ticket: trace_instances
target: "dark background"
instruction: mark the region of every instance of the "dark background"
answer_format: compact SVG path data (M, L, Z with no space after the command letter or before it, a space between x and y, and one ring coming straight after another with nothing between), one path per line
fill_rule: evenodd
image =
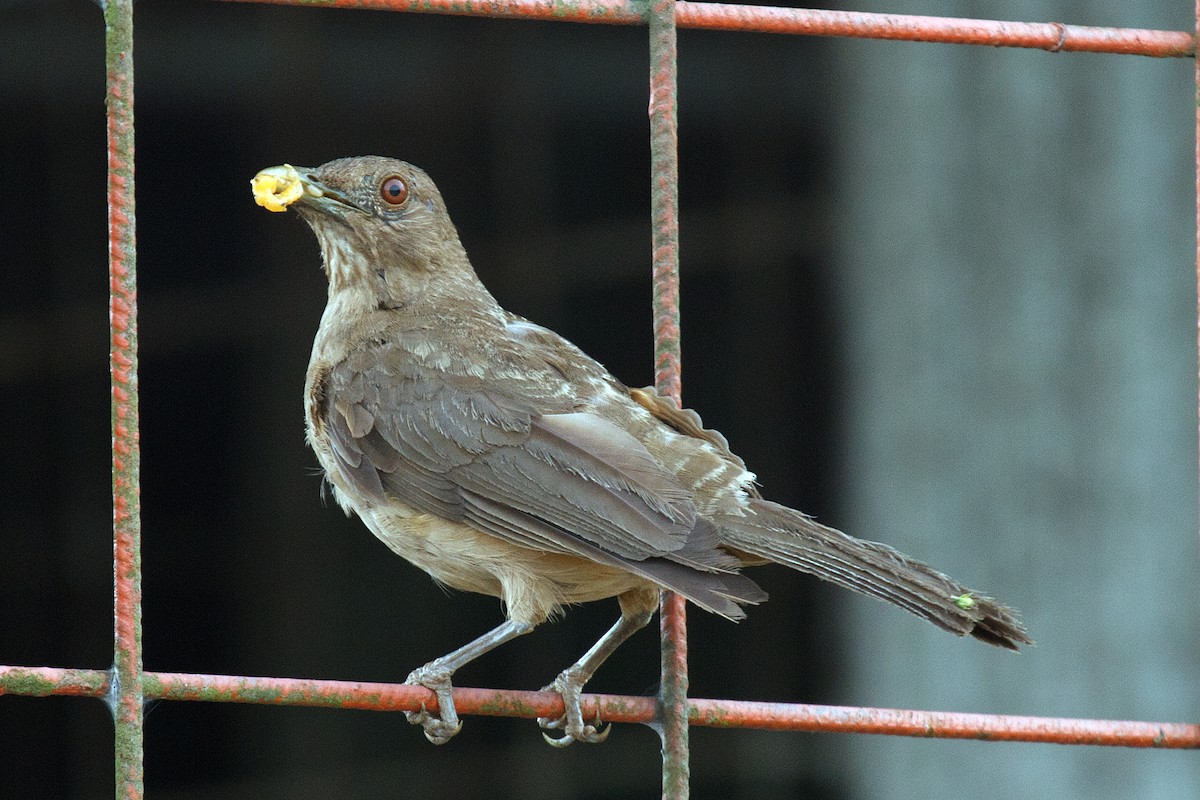
M774 567L754 574L772 598L740 624L689 614L692 696L1191 720L1195 715L1195 318L1189 294L1190 64L681 30L679 103L684 398L745 457L769 497L897 545L1022 607L1042 647L1021 658L999 658L878 605ZM446 593L321 499L315 458L304 448L301 398L305 367L326 291L314 238L294 215L271 215L254 206L248 181L261 167L362 154L394 155L422 166L437 180L479 274L505 307L564 333L632 386L652 382L646 29L180 1L139 3L135 19L145 669L394 682L501 620L495 599ZM0 1L1 371L6 509L0 556L0 664L108 668L112 659L103 16L84 0ZM211 704L152 703L146 718L146 791L155 798L620 797L658 794L660 745L650 728L619 725L604 746L549 750L532 721L470 717L452 744L435 749L398 714ZM1059 749L872 739L866 762L861 738L692 729L693 798L1060 797L1185 797L1196 771L1173 754L1090 752L1075 764ZM0 702L0 798L98 798L112 795L111 720L99 701L5 697ZM615 602L592 603L461 670L459 685L537 689L575 659L616 619ZM1104 3L895 3L875 10L1187 28L1157 3L1130 4L1128 17L1103 13ZM589 686L595 691L651 694L658 676L657 639L649 630L625 645ZM1142 383L1166 394L1111 392L1088 376L1113 374L1110 352L1156 368ZM1124 151L1107 146L1117 123L1103 111L1133 97L1149 104L1122 115ZM1161 523L1156 535L1105 510L1106 499ZM1069 290L1012 267L1050 262ZM1042 451L1064 430L1073 438L1047 473ZM1056 334L1099 343L1095 353L1045 344ZM1152 436L1095 408L1168 427ZM1174 109L1169 135L1151 127L1160 108ZM912 692L878 678L914 675ZM1102 237L1142 242L1134 256Z
M564 333L632 385L652 383L646 29L178 2L143 3L135 18L145 668L154 670L394 681L501 620L495 599L447 594L320 498L315 458L304 448L301 402L305 365L326 292L314 238L294 215L270 215L253 205L248 179L261 167L284 162L309 165L351 154L390 154L420 164L437 180L481 277L505 306ZM4 220L3 373L12 415L5 430L10 518L0 575L4 663L107 667L111 660L111 596L102 19L98 9L80 1L18 6L5 16L4 170L14 212ZM811 68L822 43L760 36L748 58L732 59L751 39L689 32L679 37L688 59L680 84L685 397L755 465L773 498L828 516L838 383L822 253L824 137L816 93L775 101L787 76ZM428 788L434 797L617 797L657 786L658 746L651 730L621 726L606 745L551 752L531 721L470 719L451 747L433 748L398 715L160 702L147 710L146 781L151 797L362 797ZM838 701L837 604L825 586L781 573L762 577L773 598L740 627L692 613L692 693L698 696ZM105 797L111 790L110 724L100 703L4 698L0 738L21 778L0 774L0 796ZM617 616L612 601L590 605L461 671L461 685L538 688L583 652ZM695 733L694 769L711 787L696 796L838 796L837 788L796 774L745 782L718 735ZM653 693L657 676L657 637L649 630L625 647L591 684L598 692ZM787 313L746 313L767 298L787 300Z

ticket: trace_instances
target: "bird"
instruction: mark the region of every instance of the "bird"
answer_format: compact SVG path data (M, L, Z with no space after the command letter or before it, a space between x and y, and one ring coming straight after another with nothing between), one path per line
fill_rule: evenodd
M676 592L703 609L735 622L768 596L742 569L774 562L894 604L948 631L1012 650L1032 642L1014 611L886 545L854 538L760 495L756 479L718 431L704 428L700 415L647 388L629 388L565 337L502 308L477 277L437 186L420 167L388 157L338 158L313 169L280 165L262 170L251 180L255 202L273 212L294 209L315 233L328 286L327 302L313 344L303 395L307 438L338 504L395 552L449 588L499 597L506 618L490 632L412 671L405 682L429 688L437 699L437 715L424 708L406 713L433 744L447 743L461 728L452 695L452 676L462 665L560 615L566 606L617 597L621 617L589 651L545 686L563 696L564 716L537 720L551 745L604 741L612 727L583 717L580 692L611 652L652 619L662 589Z

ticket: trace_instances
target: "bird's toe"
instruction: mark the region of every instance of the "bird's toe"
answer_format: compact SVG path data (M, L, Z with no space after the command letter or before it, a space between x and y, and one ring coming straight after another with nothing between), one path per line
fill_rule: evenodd
M429 713L423 702L420 711L404 713L409 723L421 726L427 739L434 744L445 744L462 729L462 723L457 714L453 698L453 690L450 673L432 663L416 669L410 674L404 683L411 685L421 685L433 691L437 699L439 714L435 716Z
M538 717L538 723L543 730L543 738L552 746L561 748L568 746L574 742L599 743L607 739L611 731L611 726L602 725L598 709L593 724L584 722L581 705L582 683L567 671L558 676L553 683L543 688L543 691L556 691L564 700L564 715L558 718ZM562 731L560 736L551 735L548 731Z

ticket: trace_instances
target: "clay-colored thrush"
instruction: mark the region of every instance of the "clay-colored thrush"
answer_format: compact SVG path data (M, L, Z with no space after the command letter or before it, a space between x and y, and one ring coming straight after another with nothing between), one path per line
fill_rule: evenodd
M444 743L461 728L451 695L451 676L460 666L537 626L569 605L617 596L622 616L592 649L548 686L563 695L565 717L538 720L544 729L562 731L558 743L602 740L607 732L581 718L580 690L604 659L653 616L660 588L678 592L700 607L735 621L767 595L740 568L773 561L892 603L953 633L1012 649L1030 640L1011 610L882 544L860 541L759 496L753 477L719 433L702 428L699 417L646 390L631 390L563 337L502 309L477 278L435 185L423 171L405 162L377 157L337 159L315 169L272 167L252 181L257 201L273 211L293 207L317 234L328 282L328 302L314 342L304 398L308 437L341 507L356 514L384 544L447 586L499 597L508 619L474 641L413 671L407 680L435 691L441 716L410 712L432 742Z

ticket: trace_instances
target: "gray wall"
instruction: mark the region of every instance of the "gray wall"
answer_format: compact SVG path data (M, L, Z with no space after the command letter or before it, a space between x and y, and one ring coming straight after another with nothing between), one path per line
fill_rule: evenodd
M846 429L847 515L853 528L934 560L940 567L1022 609L1038 646L1018 657L965 645L855 600L848 700L868 705L1041 715L1183 721L1197 720L1197 450L1193 166L1193 62L846 41L836 48L839 90L837 255L851 403ZM1195 798L1200 765L1188 754L857 737L847 746L853 795L864 798ZM1187 29L1191 22L1182 3L1041 3L893 2L894 11Z

